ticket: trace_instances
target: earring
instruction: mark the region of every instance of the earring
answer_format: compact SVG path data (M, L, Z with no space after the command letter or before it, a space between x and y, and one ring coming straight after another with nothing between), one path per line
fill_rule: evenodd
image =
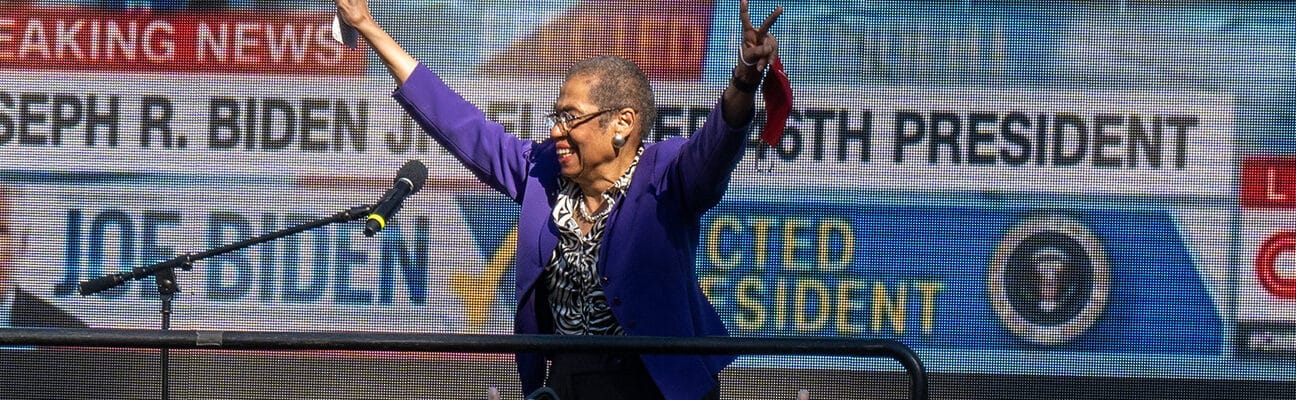
M622 133L618 133L613 136L612 140L612 144L614 148L619 149L623 147L626 143L626 138Z

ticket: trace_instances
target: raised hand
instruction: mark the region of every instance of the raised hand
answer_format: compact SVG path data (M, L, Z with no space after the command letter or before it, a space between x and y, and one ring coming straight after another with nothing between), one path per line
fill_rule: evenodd
M412 73L419 62L411 56L386 32L382 29L374 19L368 4L367 0L335 0L339 17L342 22L354 28L369 44L373 48L398 84L403 84Z
M777 7L763 22L759 28L753 26L750 19L747 0L741 0L740 5L740 17L743 27L740 51L739 69L747 69L754 68L757 73L763 71L777 56L778 47L777 40L773 35L769 34L769 30L784 10L781 6Z
M367 0L335 0L339 17L345 23L353 27L358 27L373 20L368 4Z

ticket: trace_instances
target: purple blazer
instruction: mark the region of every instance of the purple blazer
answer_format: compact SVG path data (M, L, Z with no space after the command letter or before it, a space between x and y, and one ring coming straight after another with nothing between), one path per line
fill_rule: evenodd
M731 175L743 153L749 126L728 126L716 105L703 127L688 138L673 138L647 146L624 198L609 217L597 266L608 302L616 318L629 335L686 337L727 335L727 329L699 287L694 269L702 215L721 200ZM558 228L551 219L560 175L554 143L525 141L507 133L501 125L487 119L483 112L452 90L431 71L420 64L393 96L422 128L463 163L480 180L521 205L517 240L515 333L552 333L549 311L540 278L558 242ZM667 399L699 400L717 384L715 377L735 356L644 355L644 364ZM518 354L517 364L524 391L528 393L544 384L544 357L536 354Z

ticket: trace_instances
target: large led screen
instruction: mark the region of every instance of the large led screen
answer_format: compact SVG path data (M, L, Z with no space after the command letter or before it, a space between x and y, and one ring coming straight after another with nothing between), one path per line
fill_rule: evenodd
M1054 1L851 1L788 2L773 30L795 97L785 135L776 147L758 140L766 115L760 101L750 140L722 202L704 215L696 256L698 281L734 336L896 339L915 349L932 375L932 398L1287 398L1296 386L1296 92L1296 7L1286 2ZM329 225L208 259L179 272L171 329L512 334L518 206L480 182L416 125L390 96L397 85L365 42L350 50L332 39L332 1L225 1L33 0L0 4L0 318L5 325L156 329L161 325L160 300L152 278L82 297L78 283L318 220L379 198L407 159L428 165L429 180L380 234L366 238L360 222ZM649 142L691 134L707 117L737 64L740 26L738 1L371 0L376 20L416 58L518 138L540 141L550 136L545 124L568 65L592 55L613 54L635 61L651 78L659 109ZM522 398L510 355L315 351L299 352L175 351L170 353L168 390L181 398L484 398L495 387L507 398ZM14 347L0 349L5 398L159 398L158 350ZM890 359L744 355L721 375L724 398L789 398L806 388L813 398L904 397L907 379ZM752 0L752 15L763 16L779 3Z

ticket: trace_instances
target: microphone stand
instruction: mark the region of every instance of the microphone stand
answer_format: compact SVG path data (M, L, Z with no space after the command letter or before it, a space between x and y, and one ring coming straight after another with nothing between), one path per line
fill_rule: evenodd
M337 222L347 222L362 219L371 213L375 206L361 205L339 212L330 217L320 219L198 253L186 253L169 260L143 267L134 267L131 271L109 275L79 283L79 293L84 296L103 291L123 284L129 281L154 276L161 301L161 330L169 330L173 296L180 291L174 272L176 267L187 271L192 269L193 262L234 251ZM169 400L169 349L163 346L160 350L161 400Z
M155 272L155 279L161 302L161 330L169 330L173 295L179 291L173 268L164 268ZM161 347L159 355L162 400L169 400L169 348ZM192 261L186 260L184 264L186 271L192 267Z

